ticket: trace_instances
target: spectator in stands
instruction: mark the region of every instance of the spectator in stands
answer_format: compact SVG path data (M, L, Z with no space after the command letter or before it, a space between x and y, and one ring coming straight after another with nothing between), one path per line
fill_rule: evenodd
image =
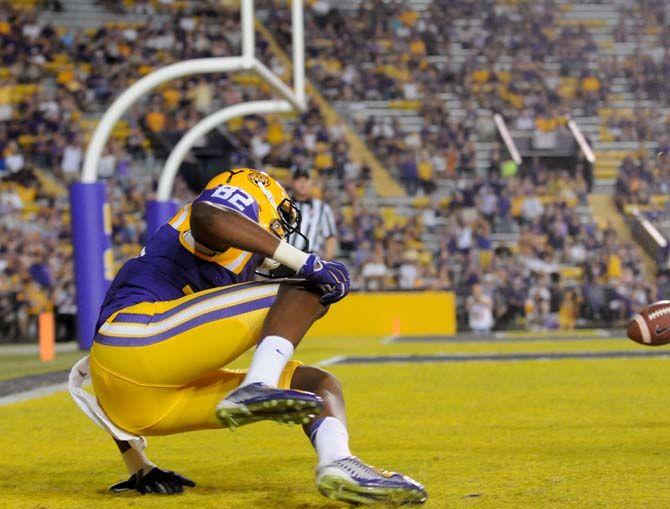
M361 271L361 276L363 280L363 289L370 291L377 291L386 289L386 280L388 276L389 270L385 263L384 258L383 245L377 242L374 247L372 255L363 263Z
M403 158L401 165L402 175L402 179L405 183L406 189L410 196L415 195L418 189L419 183L419 176L415 159L412 155L408 155Z
M404 254L403 261L398 270L398 288L405 290L412 290L417 289L420 285L420 271L418 264L419 253L415 250L409 250Z
M25 160L23 155L19 149L18 144L14 141L10 141L7 146L4 152L4 164L8 173L13 174L20 172L24 168L25 164Z
M486 334L490 332L494 325L493 314L493 302L491 298L483 292L481 284L473 284L471 290L471 294L467 299L466 307L468 315L469 328L476 333L481 334Z
M535 279L535 284L530 288L525 305L526 325L530 330L544 330L554 328L555 324L551 312L551 292L544 277L540 277Z
M160 133L164 131L166 127L167 121L165 114L161 111L160 106L156 105L147 113L145 117L145 122L147 127L151 132L156 133Z
M572 290L568 290L563 295L562 301L558 313L558 325L560 330L570 330L574 329L579 316L580 304L580 300L576 291Z
M521 213L522 217L525 221L530 223L542 216L545 210L539 196L534 195L524 197L521 206Z
M429 195L435 190L436 186L434 180L434 167L427 152L425 150L421 155L417 167L417 173L421 187L425 195Z
M72 180L80 173L83 156L83 149L81 143L81 139L77 136L73 136L69 142L65 147L63 151L62 160L60 166L63 176L67 181Z

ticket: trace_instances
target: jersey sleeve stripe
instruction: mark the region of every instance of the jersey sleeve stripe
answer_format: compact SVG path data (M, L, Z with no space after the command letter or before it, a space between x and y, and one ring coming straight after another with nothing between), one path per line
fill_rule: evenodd
M191 205L189 204L182 208L182 210L176 217L172 219L169 223L174 229L179 229L180 227L188 217L190 212Z
M215 263L236 274L241 273L245 266L247 261L252 257L252 253L247 252L232 248L220 253L210 251L211 254L204 252L196 246L196 242L190 230L179 235L179 241L184 248L197 257L207 261ZM198 244L201 248L206 246ZM236 252L240 253L235 257Z
M250 252L242 251L238 257L232 261L222 266L231 271L238 274L252 255Z

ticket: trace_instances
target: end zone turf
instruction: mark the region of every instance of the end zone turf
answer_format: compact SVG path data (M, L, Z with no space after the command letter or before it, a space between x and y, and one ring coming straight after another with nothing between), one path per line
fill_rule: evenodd
M665 389L670 381L669 359L626 359L534 361L363 365L336 365L329 368L342 380L347 395L353 450L372 464L405 472L424 482L429 492L428 508L462 507L661 508L670 506L670 487L663 476L670 452L670 420ZM84 417L63 393L1 408L0 466L5 474L0 479L0 507L95 508L119 507L290 508L342 507L321 497L313 486L313 453L301 430L262 423L237 432L215 431L149 439L150 453L159 464L194 478L200 486L183 496L173 498L107 494L105 488L125 475L112 441ZM298 355L309 362L335 355L334 351L364 355L440 352L446 345L381 345L378 340L336 340L306 343ZM547 344L483 345L449 345L449 353L515 351L547 350ZM589 342L585 346L555 342L553 349L595 348ZM615 341L600 348L622 349L624 343Z

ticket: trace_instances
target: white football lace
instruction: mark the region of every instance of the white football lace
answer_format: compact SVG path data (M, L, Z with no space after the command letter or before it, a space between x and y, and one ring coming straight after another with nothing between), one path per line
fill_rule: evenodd
M670 306L666 306L662 308L649 314L649 318L650 320L654 320L660 317L665 315L670 314Z

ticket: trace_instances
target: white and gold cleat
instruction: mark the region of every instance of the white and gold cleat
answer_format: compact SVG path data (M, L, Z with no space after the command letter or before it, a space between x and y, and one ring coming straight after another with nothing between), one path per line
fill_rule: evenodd
M321 466L317 468L316 484L319 492L330 499L341 501L356 505L383 504L399 505L408 504L423 504L427 498L427 493L423 485L404 475L375 468L364 463L358 457L352 456Z
M262 383L255 383L237 388L222 400L217 407L216 414L219 420L225 425L231 429L262 420L269 420L285 424L305 424L322 412L323 404L321 397L309 392L271 387Z

